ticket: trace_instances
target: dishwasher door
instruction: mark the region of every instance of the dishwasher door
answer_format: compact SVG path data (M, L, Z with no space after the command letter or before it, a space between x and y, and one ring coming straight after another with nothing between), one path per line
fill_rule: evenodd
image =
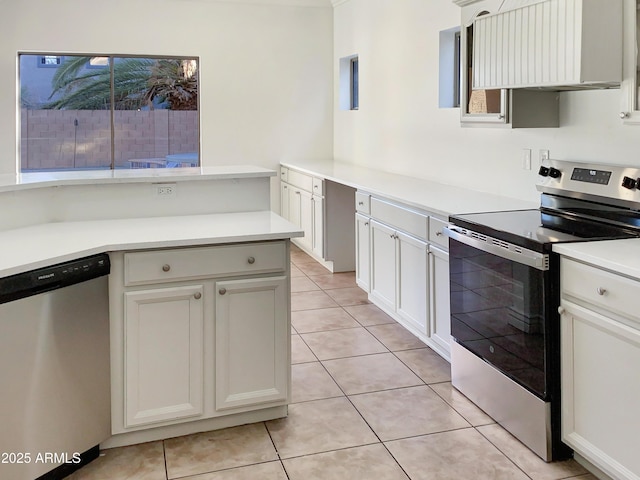
M91 449L96 453L98 444L110 437L110 390L108 289L107 276L101 276L63 287L57 286L50 291L0 304L0 426L0 477L4 480L32 480L54 470L46 479L63 478L81 463L80 454Z

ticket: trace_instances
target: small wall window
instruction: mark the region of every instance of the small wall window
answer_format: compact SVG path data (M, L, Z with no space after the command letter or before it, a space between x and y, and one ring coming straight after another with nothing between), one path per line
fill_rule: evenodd
M104 55L85 56L75 55L41 55L19 54L20 100L20 168L22 172L33 171L184 167L199 166L199 160L198 59L189 57L128 57ZM37 68L44 65L55 66L55 69Z
M351 56L340 58L339 63L339 110L359 110L359 59L357 55L351 55Z
M460 27L456 27L439 32L439 108L452 108L460 106L460 54L461 50L460 35Z

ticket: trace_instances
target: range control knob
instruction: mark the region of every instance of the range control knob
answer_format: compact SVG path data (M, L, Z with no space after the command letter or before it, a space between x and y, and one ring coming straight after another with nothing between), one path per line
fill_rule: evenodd
M638 185L638 181L634 179L627 176L626 175L623 179L622 183L622 187L629 189L633 189L637 187Z
M549 176L555 179L559 178L562 174L562 172L556 168L550 167L549 170Z
M538 173L540 176L547 177L549 174L549 168L543 165L544 166L540 166Z

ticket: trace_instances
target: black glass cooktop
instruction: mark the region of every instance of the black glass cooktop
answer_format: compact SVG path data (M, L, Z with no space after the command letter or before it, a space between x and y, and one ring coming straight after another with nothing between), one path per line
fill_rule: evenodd
M450 222L455 225L539 252L549 252L553 243L626 238L640 235L632 226L616 225L578 216L571 212L551 212L543 209L536 209L454 215L450 217Z

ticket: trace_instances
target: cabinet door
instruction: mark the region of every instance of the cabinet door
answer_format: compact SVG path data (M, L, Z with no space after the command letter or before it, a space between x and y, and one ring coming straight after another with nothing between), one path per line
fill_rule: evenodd
M356 214L356 281L359 287L368 292L370 292L370 218L360 214Z
M397 309L399 316L415 327L421 334L428 335L428 247L427 243L402 233L396 233L398 264Z
M623 120L625 124L640 124L640 98L638 95L638 89L640 86L639 74L638 70L640 66L638 59L638 41L639 37L638 33L640 24L640 13L638 10L639 0L624 0L623 5L623 78L621 85L621 111L620 116Z
M563 302L564 312L561 317L562 427L563 441L585 458L612 478L634 480L640 478L640 457L638 453L637 433L640 429L640 378L636 367L640 364L640 323L634 328L567 302Z
M178 287L151 289L125 293L125 339L125 427L138 426L202 415L203 411L203 288L202 284Z
M392 311L396 310L396 283L397 274L396 251L396 234L395 230L374 220L370 221L371 231L371 295L383 306Z
M296 226L301 227L301 221L302 199L299 189L287 183L288 212L288 220Z
M299 239L300 244L308 251L313 251L313 229L314 225L313 218L313 212L314 204L312 195L304 190L297 189L295 193L300 199L300 227L304 232L304 236Z
M312 243L312 251L321 258L325 258L324 251L324 227L323 229L324 221L324 198L317 195L312 195L313 216Z
M287 183L281 182L280 187L280 202L281 206L280 211L280 215L284 218L291 221L289 209L290 209L289 201L289 193L290 187Z
M217 411L277 402L285 403L288 397L290 355L287 280L285 276L216 282L215 331L215 402Z
M450 290L449 283L449 257L448 253L432 245L430 248L429 260L430 276L430 306L431 340L439 347L448 359L450 352L450 301L449 294Z

